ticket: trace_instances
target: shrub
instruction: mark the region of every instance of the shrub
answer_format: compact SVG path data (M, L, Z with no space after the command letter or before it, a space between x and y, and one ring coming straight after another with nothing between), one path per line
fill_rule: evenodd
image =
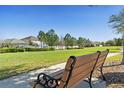
M17 48L17 52L24 52L26 50L22 48Z
M23 52L28 51L26 52L35 51L52 51L56 49L52 48L1 48L0 51L0 53L12 53L19 52Z
M1 50L0 48L0 53L6 53L13 52L17 52L17 50L13 48L2 48Z
M25 51L52 51L56 49L53 48L25 48Z

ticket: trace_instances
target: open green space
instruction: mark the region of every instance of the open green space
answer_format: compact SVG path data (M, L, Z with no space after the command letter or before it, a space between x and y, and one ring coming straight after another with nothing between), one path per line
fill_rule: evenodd
M111 47L95 47L80 49L63 50L49 51L30 52L24 52L12 53L8 53L0 54L0 79L6 78L11 76L16 75L21 73L30 71L32 70L41 68L50 66L56 64L61 63L66 61L68 57L74 55L72 56L76 56L88 54L98 51L101 51L106 49L110 49L110 52L119 52L121 47L119 46L113 46Z

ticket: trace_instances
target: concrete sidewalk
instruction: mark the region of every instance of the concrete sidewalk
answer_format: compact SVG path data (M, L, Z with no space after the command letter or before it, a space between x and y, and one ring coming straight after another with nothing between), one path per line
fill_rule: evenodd
M121 52L117 52L119 53L109 53L107 57L109 57L121 54Z
M31 88L31 87L28 82L28 80L32 79L36 79L36 77L39 73L43 72L44 73L49 74L53 72L55 72L61 69L64 69L65 65L65 63L60 63L62 64L53 65L55 66L50 66L50 67L37 70L29 72L30 73L25 73L15 76L8 78L9 79L0 80L0 88ZM105 88L106 86L106 82L95 78L93 80L94 87L99 88ZM76 87L81 88L87 88L90 86L86 83L88 82L81 81L83 82ZM109 57L120 54L121 53L109 53L107 57Z

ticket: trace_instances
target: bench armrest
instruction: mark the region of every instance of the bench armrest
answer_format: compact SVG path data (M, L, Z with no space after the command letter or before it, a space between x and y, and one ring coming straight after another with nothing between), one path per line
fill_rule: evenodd
M57 79L54 78L44 73L40 73L37 78L36 83L34 87L38 84L39 84L44 87L47 88L53 88L57 87L59 82L61 78Z

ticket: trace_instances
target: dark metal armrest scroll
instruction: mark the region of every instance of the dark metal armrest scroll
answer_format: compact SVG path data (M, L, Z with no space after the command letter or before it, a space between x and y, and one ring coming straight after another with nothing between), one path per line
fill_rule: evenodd
M57 79L56 79L50 76L45 74L46 73L40 73L37 78L36 83L34 86L35 88L37 84L39 84L45 88L54 88L58 86L58 82L60 79L61 78Z

